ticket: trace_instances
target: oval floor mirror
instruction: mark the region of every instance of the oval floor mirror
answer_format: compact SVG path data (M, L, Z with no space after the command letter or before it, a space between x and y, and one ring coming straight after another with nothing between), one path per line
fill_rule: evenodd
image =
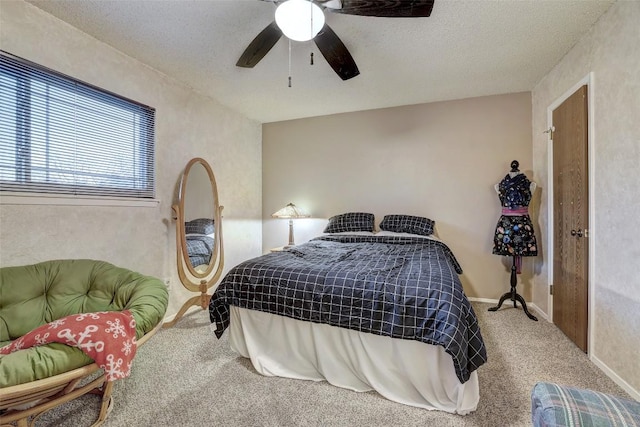
M203 310L208 307L210 296L207 291L219 280L224 264L224 258L222 228L221 224L223 207L219 204L216 181L210 165L203 158L194 158L188 162L181 177L178 193L178 202L172 206L176 223L177 268L179 278L184 287L190 291L200 293L185 302L172 321L164 323L163 327L171 327L183 316L190 307L199 305Z

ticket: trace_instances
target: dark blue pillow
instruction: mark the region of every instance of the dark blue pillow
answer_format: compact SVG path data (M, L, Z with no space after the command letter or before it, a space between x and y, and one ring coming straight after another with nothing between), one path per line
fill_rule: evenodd
M200 218L185 222L185 234L211 234L215 232L214 223L213 219L203 218Z
M383 219L379 226L381 230L404 233L408 233L428 236L429 235L433 234L433 228L435 223L433 220L423 217L404 215L386 215Z
M375 219L373 214L360 212L350 212L331 217L323 233L332 233L349 232L364 231L373 232Z

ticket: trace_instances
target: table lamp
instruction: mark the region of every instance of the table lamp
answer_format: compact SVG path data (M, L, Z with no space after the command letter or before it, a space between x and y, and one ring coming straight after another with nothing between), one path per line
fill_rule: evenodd
M293 219L298 218L305 218L311 216L296 206L292 203L288 203L285 207L272 214L272 217L277 218L289 219L289 239L287 247L294 246Z

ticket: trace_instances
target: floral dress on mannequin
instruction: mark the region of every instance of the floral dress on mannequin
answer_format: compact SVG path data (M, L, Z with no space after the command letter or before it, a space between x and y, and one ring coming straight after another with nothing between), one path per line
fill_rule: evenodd
M516 256L518 267L521 256L538 256L536 239L528 211L528 207L532 196L531 189L532 183L523 173L517 173L508 173L496 187L502 207L502 214L497 224L494 237L493 254L508 256Z

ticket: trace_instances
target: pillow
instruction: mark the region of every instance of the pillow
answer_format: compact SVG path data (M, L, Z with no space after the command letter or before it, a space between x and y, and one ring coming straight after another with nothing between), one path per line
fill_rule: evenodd
M624 426L640 425L640 403L615 396L591 390L544 382L538 382L531 391L531 417L533 426L567 426L571 425L594 426Z
M211 234L215 232L214 223L213 219L205 218L200 218L185 222L185 234Z
M383 219L379 226L381 230L422 235L427 236L433 234L434 221L424 217L405 215L386 215Z
M324 233L338 233L345 232L364 231L373 232L375 219L373 214L360 212L350 212L331 217L328 224L324 230Z

